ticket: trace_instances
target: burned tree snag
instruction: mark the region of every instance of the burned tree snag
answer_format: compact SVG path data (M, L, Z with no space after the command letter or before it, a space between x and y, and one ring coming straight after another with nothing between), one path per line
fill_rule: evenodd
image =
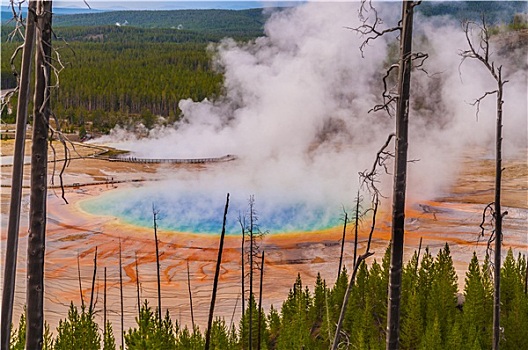
M245 239L245 217L240 214L239 217L239 223L241 227L242 238L241 243L241 300L241 308L242 310L241 315L241 319L244 319L245 309L245 261L244 257L245 253L244 247ZM245 327L242 327L242 339L244 339L245 331ZM243 340L242 342L242 349L245 349Z
M480 104L483 99L490 95L496 94L496 145L495 149L496 153L495 174L495 189L494 202L487 205L483 212L483 221L485 218L486 212L489 208L492 214L494 225L494 229L488 241L488 248L494 241L494 290L493 313L493 333L492 346L493 350L499 349L501 335L500 324L500 288L501 252L503 235L502 230L502 221L507 212L502 212L501 205L502 154L502 125L503 87L509 81L503 80L502 73L502 66L496 67L494 62L490 61L490 35L486 23L485 18L482 18L482 27L473 22L466 22L464 25L464 30L469 48L460 52L462 59L462 64L466 58L476 59L482 63L496 82L497 86L496 90L486 92L479 98L474 101L473 105L476 106L478 116ZM475 44L471 35L473 28L479 29L479 42ZM482 233L484 233L484 228L481 223Z
M260 270L260 281L259 292L258 317L258 333L257 350L261 350L261 340L262 336L261 331L261 327L263 314L262 307L263 285L264 266L265 260L265 253L263 250L262 254Z
M50 88L51 33L52 9L52 1L37 2L37 17L35 75L34 114L32 144L31 167L31 185L28 244L27 251L27 287L26 294L27 316L26 349L41 349L43 343L44 309L44 258L45 248L47 189L47 159L50 110L49 100Z
M122 268L122 252L121 239L119 239L119 275L120 297L120 309L121 331L121 349L124 349L124 312L123 293L123 289Z
M22 57L21 74L18 84L18 92L15 146L13 164L12 181L6 246L4 251L5 255L4 282L3 286L1 314L1 349L8 349L10 341L16 274L18 245L22 187L24 160L24 151L26 135L27 112L30 96L30 86L32 61L35 33L35 22L36 0L29 1Z
M249 216L250 224L249 228L250 242L249 269L250 267L249 276L249 303L248 301L249 307L249 350L252 350L253 336L252 338L253 324L253 316L251 304L251 300L253 300L253 272L254 238L254 197L250 195L249 206Z
M195 329L195 322L194 318L193 305L191 289L190 275L189 266L189 262L187 259L187 280L189 297L190 309L192 326L193 332Z
M346 211L345 212L342 237L341 246L340 257L339 262L338 271L337 275L336 280L338 280L342 270L342 266L344 251L345 242L346 234L346 230L348 219L348 215Z
M356 263L357 256L358 236L359 227L360 211L360 205L361 197L360 199L359 189L357 195L356 199L356 203L354 223L354 250L353 265L357 264Z
M212 327L214 311L215 304L218 285L218 281L220 273L220 269L222 256L224 242L226 223L227 215L229 204L229 194L227 194L226 202L224 212L223 218L223 222L221 234L219 248L213 286L210 308L209 313L208 324L206 332L205 346L204 350L209 350L210 346L210 339Z
M104 271L104 285L103 304L103 339L106 339L107 331L107 325L106 327L107 321L107 307L106 309L107 301L107 269L105 266Z
M141 306L140 299L140 285L139 276L138 265L137 252L135 252L135 261L136 279L136 287L137 301L138 313L138 317L140 316Z
M94 257L94 268L93 272L91 288L91 292L89 308L89 314L91 315L93 314L94 302L94 297L95 283L97 271L97 248L96 246Z
M400 307L404 238L405 214L405 201L407 166L408 132L410 85L412 62L412 38L414 1L403 1L402 10L402 25L400 39L400 57L398 79L398 95L396 115L396 140L392 214L391 249L387 320L386 350L399 349L400 320Z
M81 303L81 307L84 308L84 299L83 295L82 284L80 268L80 257L78 252L77 257L77 261L78 279L79 288Z
M159 248L157 234L157 215L159 214L159 210L156 209L154 205L152 206L153 218L153 223L155 243L156 256L157 278L157 282L158 304L158 312L157 314L159 324L161 328L162 321L161 300L161 288L160 271L159 252Z

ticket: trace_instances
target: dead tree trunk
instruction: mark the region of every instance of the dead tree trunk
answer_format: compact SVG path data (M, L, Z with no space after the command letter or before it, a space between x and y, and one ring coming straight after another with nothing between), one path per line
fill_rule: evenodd
M340 257L339 261L338 272L336 280L339 279L340 275L341 275L343 258L344 252L345 241L346 235L346 230L348 218L348 215L346 211L345 210L345 215L344 219L343 230L341 245Z
M107 296L107 269L105 266L104 271L104 286L103 305L103 339L106 340L107 330L107 325L106 327L107 319L107 310L106 306Z
M97 271L97 246L95 250L94 261L94 268L92 280L91 290L91 294L89 308L89 314L91 315L93 314L94 302L94 295L95 283Z
M360 199L359 189L358 191L356 201L355 215L354 230L354 249L353 266L357 265L356 264L357 257L358 237L359 226L360 208L360 203L361 197Z
M341 309L335 333L334 338L331 349L336 350L339 344L341 334L340 334L344 317L348 303L348 302L352 288L355 283L355 279L360 266L367 258L374 254L373 252L366 252L366 253L358 257L357 262L354 266L352 275L349 283L347 287Z
M137 252L135 252L135 261L136 279L137 304L138 310L138 318L140 315L141 304L140 299L140 289L139 274L138 267Z
M154 229L155 243L156 255L157 277L157 281L158 303L158 321L161 328L162 319L161 302L161 290L160 271L159 252L159 248L157 234L157 214L160 212L156 210L154 206L153 205L152 211L153 209L153 221Z
M388 303L386 350L399 349L400 315L400 305L404 239L405 211L406 178L407 170L408 127L410 84L412 61L412 43L413 13L414 1L403 1L402 10L402 25L400 39L400 54L398 86L398 95L396 115L396 142L392 218L390 267Z
M77 260L78 278L79 289L81 302L81 307L84 308L84 299L83 295L82 284L80 268L80 256L78 252L77 256Z
M250 257L249 266L250 269L249 274L250 279L249 292L249 303L248 301L249 307L249 350L252 350L252 336L253 316L251 304L251 301L253 297L253 271L254 237L253 233L254 225L254 199L252 195L249 202L249 206L250 218L249 216L250 224L249 228L250 242L250 254L249 259Z
M338 348L341 335L341 330L345 315L347 307L348 307L348 302L352 288L355 283L355 280L357 272L362 263L369 257L375 253L370 251L370 247L373 233L375 229L377 212L379 203L376 193L373 200L372 217L372 224L368 240L366 249L364 254L360 255L354 262L353 270L352 275L348 284L341 307L340 313L336 327L336 329L331 347L332 350L336 350ZM355 246L354 256L357 256L357 246ZM357 226L360 224L357 220L355 224L357 232Z
M501 71L501 67L498 68L497 110L496 139L496 157L495 180L495 193L494 200L495 206L494 210L495 220L495 239L494 272L494 302L493 325L493 349L498 350L499 346L501 333L500 328L500 290L501 256L502 241L503 237L502 232L502 221L504 213L501 212L501 191L502 163L502 124L503 84Z
M33 134L31 165L30 219L29 226L27 264L27 316L26 349L41 349L43 341L44 309L44 261L46 222L47 176L47 163L48 137L50 110L49 100L50 88L49 90L51 68L50 64L51 54L51 41L52 1L37 3L37 22L36 41L37 45L35 67L36 72L35 83Z
M25 38L22 55L21 74L18 84L17 118L15 145L12 175L11 195L9 213L7 239L5 250L5 258L4 281L2 297L1 326L1 349L9 349L16 275L19 229L22 188L24 161L24 151L26 135L27 113L28 105L30 97L30 78L35 35L35 19L36 1L30 0L28 7L28 12L25 33Z
M258 333L257 350L261 350L261 340L262 336L261 331L262 315L263 317L262 307L263 285L264 265L264 261L265 253L263 250L262 255L260 273L259 297L258 312L259 312L258 317Z
M205 346L204 350L209 350L210 346L210 339L213 320L214 310L218 285L218 278L219 280L221 262L223 249L225 233L226 222L229 203L229 194L227 194L226 202L224 212L222 229L221 233L219 249L216 267L213 287L210 308L209 313L208 324L206 332Z
M494 63L490 61L489 42L490 35L484 18L483 17L481 27L472 22L466 22L464 29L469 49L461 52L462 59L470 58L479 60L486 68L497 83L497 90L486 92L472 104L477 107L477 118L481 101L489 95L496 94L496 139L495 188L494 202L489 204L484 210L484 216L487 209L493 205L494 233L489 237L488 246L494 239L494 292L493 315L493 333L492 346L493 350L499 350L501 333L500 326L500 294L501 252L503 235L502 232L502 224L503 218L508 212L501 212L501 194L502 164L502 126L503 86L509 81L503 80L502 73L502 66L496 67ZM473 26L479 27L480 33L479 37L480 41L474 46L470 33Z
M121 241L119 238L119 274L120 296L120 309L121 331L121 349L124 349L124 312L123 293L123 289L122 268L122 252Z
M192 324L192 328L194 332L195 329L195 325L193 307L192 294L191 289L190 274L189 267L189 263L187 259L187 278L188 288L190 307L191 318Z
M241 317L242 321L244 319L245 309L245 258L244 260L245 252L244 248L245 238L245 221L244 217L240 216L239 221L241 228L242 233L241 248L241 295L242 301L241 299L242 305L241 303L242 308ZM242 349L245 349L244 341L243 341L245 334L245 328L246 327L242 326L242 334L241 339Z

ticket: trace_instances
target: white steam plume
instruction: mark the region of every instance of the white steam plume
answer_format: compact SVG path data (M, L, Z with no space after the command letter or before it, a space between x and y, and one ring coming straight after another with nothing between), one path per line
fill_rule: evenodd
M175 175L194 186L222 189L223 193L237 189L246 197L251 194L281 197L286 196L301 199L351 205L358 186L358 172L371 167L376 153L394 127L394 120L381 113L368 113L369 109L381 101L381 79L389 60L389 45L396 41L395 37L379 38L366 48L364 59L358 48L364 39L345 27L358 27L357 3L308 3L273 15L265 26L266 36L247 44L238 44L228 38L216 47L216 62L225 75L225 96L217 101L200 101L183 100L179 103L185 117L176 126L155 129L148 138L140 139L119 129L99 141L132 151L136 157L157 158L200 158L235 154L240 160L208 173ZM457 160L462 151L480 145L491 151L494 142L495 108L493 97L482 104L479 122L475 117L475 109L468 103L494 87L492 79L479 62L467 60L459 70L460 58L457 52L468 47L460 25L443 19L426 19L418 15L415 20L415 47L431 55L425 66L431 76L415 70L411 90L413 98L410 120L410 158L420 160L409 165L410 172L408 190L413 199L430 198L441 193L455 176L458 165ZM506 66L513 61L496 55L497 64L504 62L504 69L510 81L505 88L504 136L506 154L512 154L519 149L526 151L526 67ZM390 195L391 177L384 177L384 194Z

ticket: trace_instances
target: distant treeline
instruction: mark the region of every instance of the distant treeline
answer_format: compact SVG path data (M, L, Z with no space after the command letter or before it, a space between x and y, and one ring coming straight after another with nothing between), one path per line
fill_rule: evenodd
M160 11L120 11L106 12L91 14L83 14L56 16L53 20L54 27L75 26L95 26L116 25L118 22L121 26L125 25L144 28L168 28L189 30L199 32L205 32L209 34L220 34L226 36L232 36L262 34L264 24L268 15L264 14L263 9L237 10L220 10L213 9L209 10L182 10Z
M54 26L58 27L65 26L86 26L123 24L126 20L129 26L148 28L176 28L180 25L183 29L203 32L232 35L262 33L264 23L272 11L260 9L238 10L220 10L216 9L202 10L181 10L159 11L153 7L152 11L117 11L85 14L63 15L54 17ZM482 14L486 14L487 20L492 24L506 23L517 13L527 13L527 7L525 1L425 1L416 10L426 16L450 16L458 20L480 20ZM400 5L396 3L394 5L398 10ZM278 8L274 11L281 11L285 8Z

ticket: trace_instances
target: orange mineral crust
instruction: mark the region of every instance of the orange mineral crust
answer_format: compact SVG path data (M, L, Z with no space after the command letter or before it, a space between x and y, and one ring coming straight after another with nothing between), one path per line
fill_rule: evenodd
M153 229L126 224L113 216L96 216L82 210L82 201L113 191L130 190L160 179L159 165L114 163L98 158L73 159L65 177L65 203L58 188L50 188L48 199L48 217L46 243L45 288L45 318L54 330L59 320L66 317L70 302L80 305L82 296L85 304L90 302L91 286L94 269L94 256L97 248L97 269L94 290L94 301L97 321L102 325L105 269L108 318L114 324L114 332L120 332L119 248L122 256L125 329L135 325L138 292L141 300L148 299L150 305L157 306L156 258ZM428 201L408 200L406 213L405 260L420 246L428 246L434 255L447 242L450 246L460 285L472 254L475 250L482 261L485 253L487 237L479 237L483 209L493 198L493 162L468 158L448 193ZM162 308L167 309L180 324L191 325L187 276L189 272L195 320L203 329L207 319L219 243L219 235L172 232L159 229L158 236L160 253ZM264 308L280 307L297 275L301 275L304 284L311 288L318 273L332 286L336 278L340 252L343 226L314 232L300 232L267 235L258 243L265 252L263 296ZM528 248L528 184L528 173L525 154L517 159L505 161L503 208L509 212L504 222L504 248L524 253ZM226 319L226 323L237 324L241 314L241 236L227 235L225 240L215 314ZM19 246L14 316L16 323L25 303L25 279L28 188L24 192L22 225ZM385 204L378 214L376 227L372 236L371 249L376 254L367 261L381 260L390 238L390 209ZM11 167L2 166L2 246L5 247ZM353 257L354 227L348 224L343 265L350 271ZM358 246L360 254L365 251L371 224L368 214L359 229ZM172 165L171 171L200 172L219 165ZM2 141L2 154L8 153L11 145ZM95 151L78 145L85 156ZM258 272L254 278L254 290L258 293ZM30 170L26 167L25 185Z

